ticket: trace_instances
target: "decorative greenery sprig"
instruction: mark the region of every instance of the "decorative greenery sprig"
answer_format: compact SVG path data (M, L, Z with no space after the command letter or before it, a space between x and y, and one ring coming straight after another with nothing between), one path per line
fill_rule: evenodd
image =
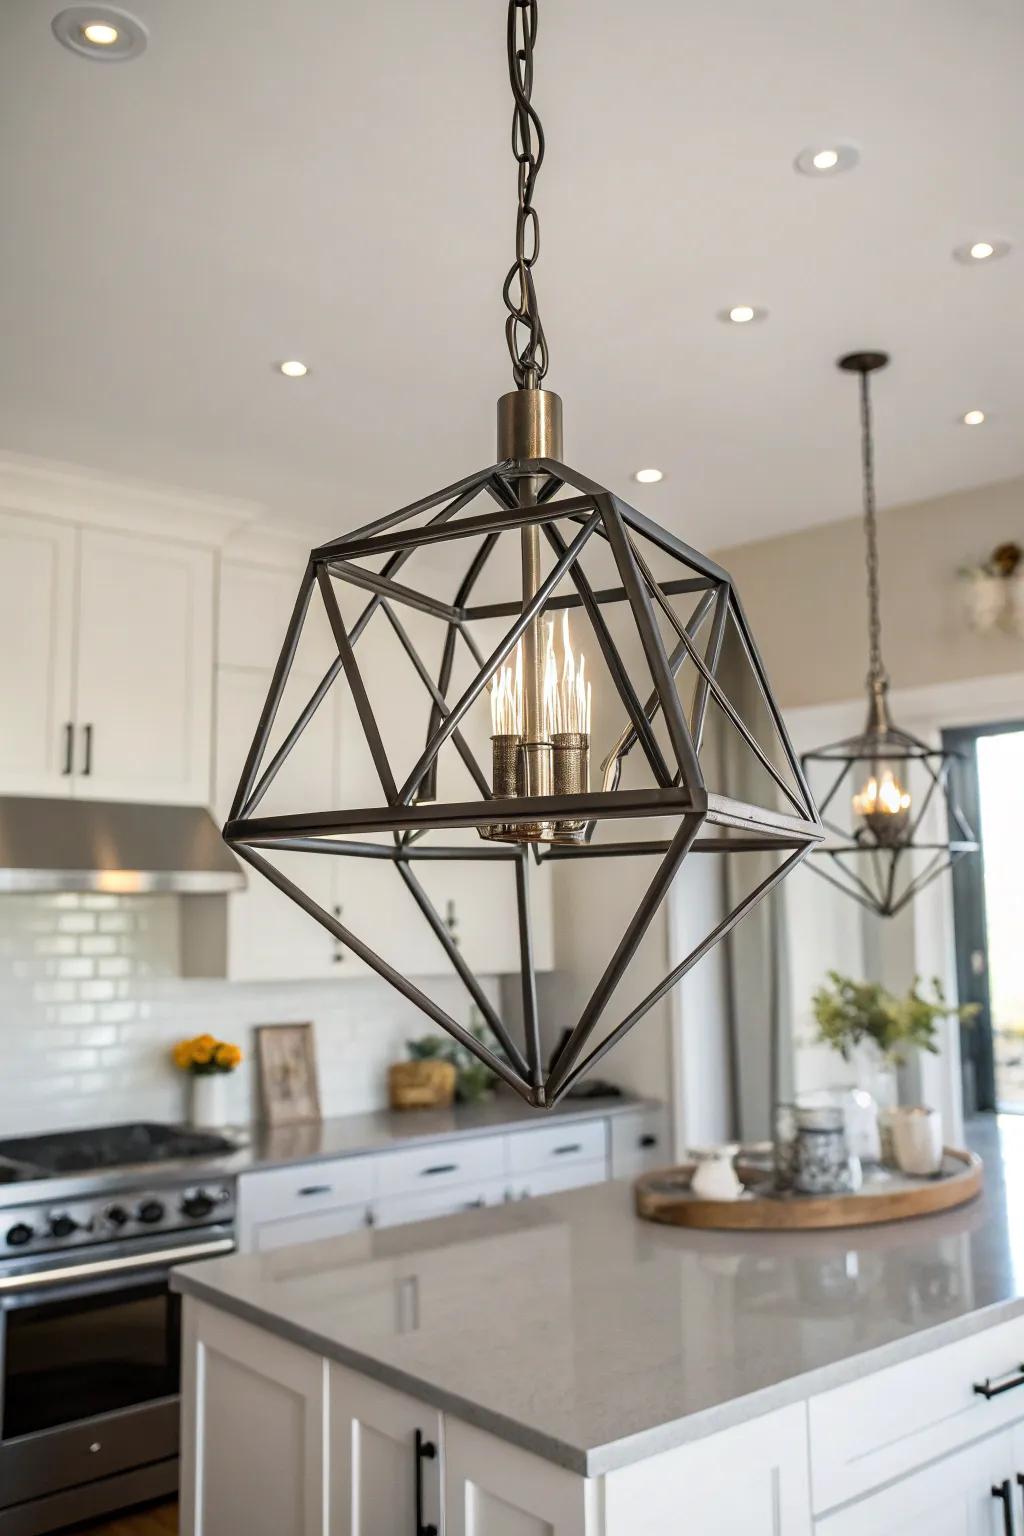
M818 1030L818 1040L834 1048L848 1061L858 1046L869 1042L890 1065L903 1065L910 1049L917 1048L934 1053L938 1052L937 1027L941 1018L956 1017L965 1023L974 1018L979 1010L975 1003L959 1007L948 1002L938 977L931 982L934 1001L922 995L920 978L916 978L906 997L897 997L875 982L858 982L835 971L830 971L827 976L831 985L820 987L813 996L812 1007Z
M497 1087L498 1079L488 1066L463 1046L452 1040L436 1035L429 1035L406 1041L410 1059L439 1059L452 1063L457 1069L456 1098L460 1103L478 1102ZM499 1057L505 1053L489 1028L481 1022L474 1007L469 1029L478 1041Z

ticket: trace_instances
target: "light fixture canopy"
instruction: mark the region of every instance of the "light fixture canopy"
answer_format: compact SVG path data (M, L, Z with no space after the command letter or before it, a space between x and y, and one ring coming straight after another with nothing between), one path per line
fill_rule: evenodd
M534 1107L555 1105L822 838L821 825L732 582L724 570L563 461L561 399L543 386L549 360L532 271L539 247L533 192L543 157L543 135L531 100L537 15L535 0L509 0L508 44L519 196L515 260L505 281L506 335L516 388L499 399L497 461L444 488L312 550L224 833L231 848ZM593 989L553 1055L544 1045L530 915L532 870L553 860L592 861L605 871L623 856L647 859L653 872L612 953L597 953ZM359 933L358 901L345 921L274 859L297 857L307 869L333 857L355 872L372 864L393 873L396 892L406 891L493 1035L493 1048ZM776 855L684 958L640 996L618 989L685 859L706 853ZM468 963L428 889L428 872L466 863L509 882L520 956L518 1019L500 1012ZM372 769L373 789L353 804L309 807L296 814L261 815L261 803L275 782L286 783L290 756L335 685ZM327 672L272 752L270 743L306 623L317 608L325 615L337 650ZM581 636L608 683L599 788L590 785L591 697ZM367 630L397 646L398 659L383 681L359 663ZM723 736L737 744L748 772L743 799L720 781ZM400 688L402 722L416 727L414 752L381 727Z
M879 571L870 376L890 362L886 352L865 351L841 356L836 366L859 376L864 520L868 585L869 666L867 679L868 709L865 727L859 734L805 753L801 763L815 792L826 835L809 864L812 869L874 913L887 918L901 911L921 890L979 845L957 801L950 780L956 754L928 744L892 722L889 705L889 677L882 658Z
M73 5L59 12L50 24L53 34L62 45L81 56L102 62L124 62L139 56L147 47L148 35L145 26L138 18L118 8L101 5Z

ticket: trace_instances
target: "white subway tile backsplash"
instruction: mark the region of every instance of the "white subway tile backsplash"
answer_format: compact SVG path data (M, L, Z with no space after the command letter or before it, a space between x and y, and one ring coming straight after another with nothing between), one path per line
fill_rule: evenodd
M178 1039L207 1030L241 1045L247 1058L230 1080L229 1107L233 1120L246 1122L255 1108L255 1075L252 1069L253 1027L259 1024L310 1020L315 1026L322 1106L326 1115L364 1112L386 1104L386 1067L403 1053L405 1039L431 1030L421 1015L385 984L373 978L303 983L237 983L185 980L179 977L179 899L171 896L134 897L67 893L56 896L0 897L0 1135L131 1118L180 1119L187 1113L187 1079L171 1066L170 1049ZM465 1018L467 1001L461 984L434 982L427 989L457 1017ZM497 1001L497 984L484 983Z

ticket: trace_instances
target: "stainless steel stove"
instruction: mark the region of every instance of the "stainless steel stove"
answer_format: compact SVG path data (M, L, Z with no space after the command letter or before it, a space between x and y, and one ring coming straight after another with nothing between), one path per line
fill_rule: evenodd
M180 1308L167 1283L171 1267L229 1252L234 1246L235 1179L217 1166L237 1148L225 1138L178 1127L141 1122L0 1141L0 1399L0 1536L32 1536L172 1492L177 1483Z

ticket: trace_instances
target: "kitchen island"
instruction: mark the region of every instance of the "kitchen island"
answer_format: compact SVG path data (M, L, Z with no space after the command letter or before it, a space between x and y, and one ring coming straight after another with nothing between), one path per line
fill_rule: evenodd
M452 1536L644 1536L677 1531L718 1536L902 1536L925 1531L958 1536L1013 1530L1024 1458L1024 1121L979 1126L972 1141L987 1163L986 1191L973 1205L919 1222L842 1233L716 1234L657 1227L635 1219L629 1183L609 1183L563 1195L182 1269L173 1281L186 1298L182 1493L184 1530L195 1535L400 1536L435 1528Z

